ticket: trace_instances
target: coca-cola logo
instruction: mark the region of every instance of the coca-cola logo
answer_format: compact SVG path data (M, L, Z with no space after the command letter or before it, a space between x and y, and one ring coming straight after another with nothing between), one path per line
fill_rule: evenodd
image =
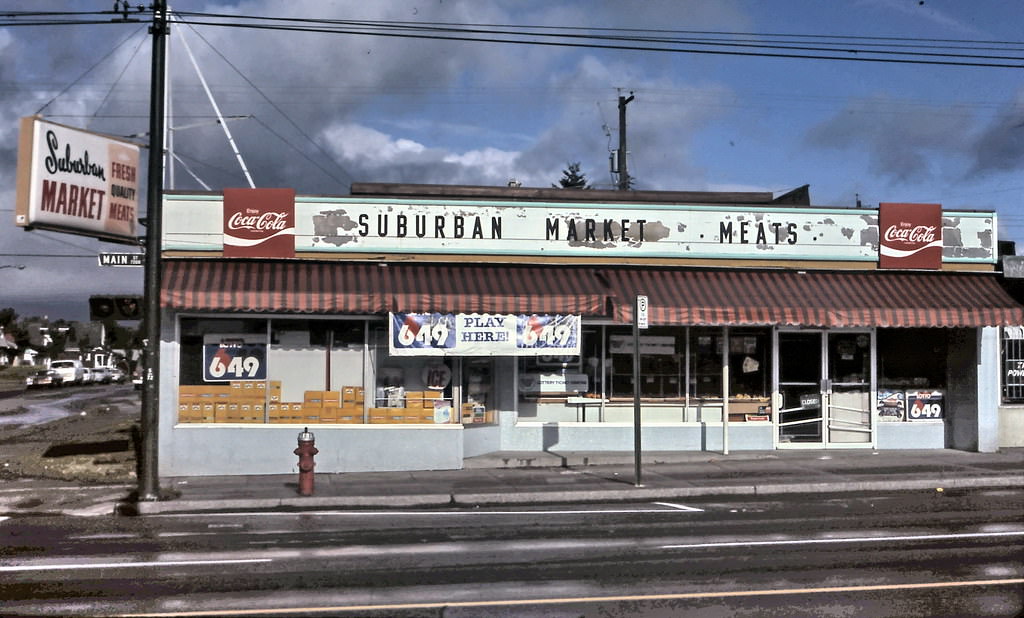
M295 250L294 191L290 189L224 189L223 233L225 257L273 257L287 258L294 257Z
M879 208L879 268L890 268L941 269L943 248L942 231L942 215L941 204L880 203Z
M270 231L272 232L287 229L288 225L288 213L284 212L269 212L250 214L254 211L250 211L246 214L238 212L231 215L227 222L228 229L233 231L246 230L257 232Z
M908 244L929 243L933 242L937 239L935 226L928 226L921 225L917 226L906 226L908 227L891 226L886 229L883 236L884 240L890 242L902 242Z

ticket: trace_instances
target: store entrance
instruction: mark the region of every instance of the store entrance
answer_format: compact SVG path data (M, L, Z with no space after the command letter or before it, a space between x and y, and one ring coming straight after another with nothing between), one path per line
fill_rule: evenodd
M807 448L868 446L872 444L872 418L871 395L874 381L873 362L874 338L872 331L779 330L776 334L775 388L777 411L775 418L778 448Z

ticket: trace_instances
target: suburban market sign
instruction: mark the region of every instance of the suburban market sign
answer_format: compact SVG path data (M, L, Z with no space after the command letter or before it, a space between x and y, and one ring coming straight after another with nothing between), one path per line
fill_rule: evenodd
M295 200L294 256L320 259L333 255L344 258L402 254L425 255L471 255L483 257L520 256L543 259L604 259L616 264L625 259L750 260L769 261L792 260L879 262L880 245L879 209L766 206L618 203L504 202L493 200L442 201L299 196ZM171 195L166 196L163 226L165 251L228 251L218 209L219 195ZM995 264L997 219L994 212L948 212L940 213L941 260L946 263Z
M26 117L21 120L18 156L15 225L29 229L46 229L90 236L118 242L138 244L138 189L139 147L129 142L45 121L38 117Z
M550 315L393 313L390 314L389 351L391 355L406 356L540 356L562 355L573 356L580 354L580 317L576 315Z

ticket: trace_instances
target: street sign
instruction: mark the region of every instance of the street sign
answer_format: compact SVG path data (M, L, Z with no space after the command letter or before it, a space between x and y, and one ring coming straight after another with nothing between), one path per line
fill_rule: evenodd
M144 264L144 253L99 253L98 258L99 266L136 267L142 267Z
M647 329L649 324L648 319L648 306L649 304L647 295L641 295L636 297L636 315L637 327L640 329Z

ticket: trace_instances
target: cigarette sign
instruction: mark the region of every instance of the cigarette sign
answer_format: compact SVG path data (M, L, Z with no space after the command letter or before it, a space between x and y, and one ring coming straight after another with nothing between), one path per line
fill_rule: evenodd
M21 119L16 196L16 225L29 229L48 229L96 237L118 242L137 243L139 146L131 143L45 121L38 117L28 117Z

